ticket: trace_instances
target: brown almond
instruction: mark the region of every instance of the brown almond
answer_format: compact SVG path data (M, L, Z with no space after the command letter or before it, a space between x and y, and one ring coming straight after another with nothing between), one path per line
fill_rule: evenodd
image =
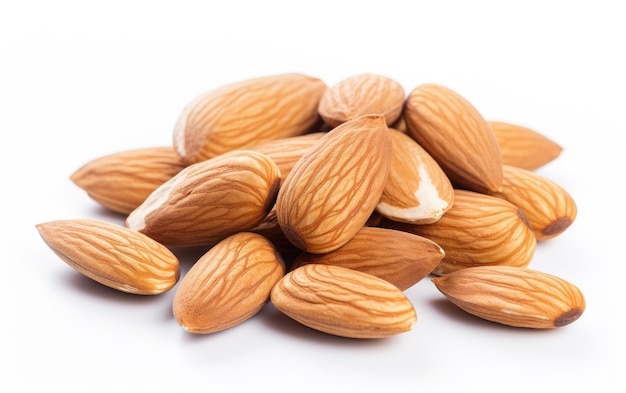
M224 330L235 326L247 320L259 312L269 300L271 289L284 274L285 270L283 262L273 245L263 236L248 232L240 232L224 239L214 246L197 261L182 279L173 300L173 313L178 323L189 333L206 334Z
M463 190L455 190L454 206L436 222L431 224L410 224L395 222L391 220L384 220L380 226L406 231L432 240L444 249L446 255L432 273L439 275L443 275L469 267L488 265L508 265L525 268L531 262L536 249L537 241L523 213L518 207L503 199L475 192Z
M391 78L381 75L366 73L351 76L328 88L320 100L318 110L323 120L333 128L345 122L366 114L383 114L387 125L394 123L399 118L403 108L405 96L404 89L400 83Z
M483 193L500 191L502 180L502 157L497 139L488 123L470 102L454 91L444 86L433 84L423 84L410 91L405 104L404 113L408 135L417 141L441 166L455 187Z
M434 242L423 237L401 231L383 228L369 227L364 227L347 243L338 249L328 253L320 254L302 253L295 260L291 270L295 269L306 264L321 264L341 266L370 274L390 282L403 291L409 288L431 273L445 255L442 248Z
M271 292L271 301L278 310L302 324L316 330L338 336L353 338L381 338L395 335L411 330L418 319L413 305L403 292L389 282L369 274L338 266L315 264L308 264L287 273L275 286Z
M169 249L145 235L122 226L97 220L71 219L69 220L59 220L42 223L36 226L41 236L46 243L61 259L78 272L93 280L113 289L133 294L146 295L160 294L169 290L177 283L180 273L178 259Z
M139 207L129 214L126 220L127 227L145 234L168 246L190 246L213 245L228 236L237 232L249 230L262 221L273 207L280 181L280 172L274 161L261 153L247 150L236 150L205 161L190 165L155 190Z
M574 221L577 215L577 206L573 198L565 189L555 182L545 177L528 170L513 166L503 165L503 183L502 192L492 194L506 200L517 206L524 214L533 230L537 240L547 240L562 234Z
M391 139L383 115L367 115L346 122L328 132L303 155L294 166L279 191L276 203L278 221L287 238L301 250L314 253L324 253L338 248L351 239L363 226L368 220L380 198L387 179L391 160Z
M71 180L86 192L94 200L106 208L119 213L128 214L137 207L159 186L181 171L185 166L180 157L173 147L154 147L119 152L97 158L87 163L74 172L71 176Z
M270 140L305 134L321 122L317 109L320 98L328 87L322 80L306 75L294 73L288 73L255 78L224 85L204 93L189 103L180 115L174 130L174 146L185 163L190 164L211 158L232 150L248 148Z
M490 121L489 123L498 141L502 156L503 164L514 166L533 171L556 159L561 153L563 149L560 145L545 135L534 130L520 125L507 122L497 121Z
M375 210L383 216L396 221L411 223L422 224L435 222L452 206L454 198L453 186L445 173L434 159L416 141L405 134L394 129L390 129L392 144L392 159L388 179L379 202Z
M580 289L571 283L559 277L535 270L509 266L482 266L461 270L442 277L433 278L432 282L450 301L466 312L484 319L510 326L541 329L562 327L576 321L585 311L585 299Z

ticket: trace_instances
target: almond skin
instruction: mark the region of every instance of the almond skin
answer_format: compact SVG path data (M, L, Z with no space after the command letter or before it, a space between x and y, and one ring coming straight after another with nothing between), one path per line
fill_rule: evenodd
M74 172L71 176L71 180L86 192L94 200L106 208L124 214L128 214L136 208L159 186L181 171L185 166L173 147L154 147L119 152L97 158L87 163Z
M408 135L417 141L441 166L455 187L483 193L500 191L502 183L502 156L498 142L491 127L474 106L463 97L449 88L434 84L423 84L410 91L405 104L404 113Z
M269 300L271 289L286 272L281 258L272 244L263 236L248 232L240 232L222 240L196 261L181 281L173 300L173 313L178 323L189 333L206 334L224 330L240 324L258 313Z
M509 265L519 267L525 267L532 261L537 245L537 241L524 215L518 207L500 198L466 190L455 190L455 202L451 209L436 222L431 224L410 224L395 222L391 220L383 220L379 226L406 231L432 240L444 249L446 255L434 270L432 274L443 275L470 267L488 265Z
M386 182L391 162L391 139L383 115L366 115L344 123L330 131L309 149L296 163L280 189L276 203L278 223L288 239L301 250L314 253L323 253L337 249L351 239L363 226L369 218L380 198Z
M95 220L76 219L52 221L36 225L41 236L48 246L64 261L74 269L87 277L108 287L124 292L141 295L155 295L168 291L177 283L180 273L178 259L170 250L147 236L119 225Z
M382 228L370 227L364 227L347 243L338 249L328 253L320 254L302 253L295 260L291 270L295 269L306 264L321 264L341 266L370 274L390 282L403 291L409 288L431 273L445 255L442 248L434 242L423 237L400 231Z
M520 125L507 122L497 121L488 121L498 141L502 156L503 164L517 167L533 171L543 166L559 157L563 149L560 145L546 136L532 129Z
M417 316L412 304L402 291L389 282L369 274L339 266L316 264L307 264L286 274L271 291L271 300L277 309L298 322L313 329L333 335L352 338L381 338L399 334L411 330L417 320Z
M403 108L405 96L404 89L400 83L386 76L374 74L358 74L347 78L328 88L320 100L318 110L323 120L333 128L345 122L366 114L381 114L385 116L387 126L393 123L400 117Z
M390 128L393 150L390 170L386 185L376 209L381 215L396 221L411 223L422 224L435 222L452 206L454 198L453 186L445 173L434 159L413 139L397 130Z
M432 282L450 301L466 312L484 319L510 326L527 328L546 329L566 326L579 318L585 310L585 299L580 289L571 283L559 277L535 270L509 266L482 266L461 270L442 277L433 278Z
M181 114L175 126L173 138L174 147L187 165L211 158L232 150L248 148L266 141L304 134L316 127L321 121L317 109L321 97L328 87L322 80L306 75L294 73L288 73L255 78L224 85L204 93L188 104Z
M281 184L291 171L295 164L307 150L315 144L326 132L315 132L308 134L274 140L252 147L249 150L257 151L271 158L277 165L280 170L281 176Z
M546 240L551 239L563 233L574 221L577 215L577 207L575 201L567 191L555 182L531 171L513 166L503 165L504 174L502 191L493 195L508 201L517 206L524 214L532 228L537 240Z
M187 167L158 188L136 209L127 216L126 225L130 228L140 232L168 246L193 246L212 245L237 232L249 230L262 221L273 207L280 182L280 172L274 161L261 153L245 150L237 150Z

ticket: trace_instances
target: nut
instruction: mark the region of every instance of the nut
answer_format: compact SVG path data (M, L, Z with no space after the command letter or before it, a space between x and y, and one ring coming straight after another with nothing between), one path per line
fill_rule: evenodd
M279 190L276 205L278 222L286 237L301 250L313 253L324 253L338 248L351 239L363 226L369 218L379 200L386 182L391 160L391 139L383 115L366 115L356 119L348 121L330 131L314 144L297 162Z
M177 283L180 274L178 258L168 249L145 235L116 224L94 220L76 219L78 220L57 220L36 225L41 236L46 243L60 258L77 271L89 278L106 286L127 293L143 295L154 295L168 291Z
M174 146L185 163L190 164L211 158L232 150L252 147L266 141L304 134L321 122L317 109L320 98L327 88L326 84L319 79L300 74L279 74L246 80L222 86L204 93L188 104L179 117L174 130Z
M211 159L188 166L154 191L139 207L129 214L126 220L127 226L169 246L189 246L212 245L237 232L251 229L265 218L273 206L280 183L280 172L274 161L261 153L245 150L235 150Z
M318 110L323 120L333 128L345 122L366 114L384 114L387 126L393 123L400 117L403 108L405 96L404 89L400 83L388 77L374 74L359 74L347 78L328 88L320 100Z
M128 214L136 208L159 186L181 171L185 166L176 151L171 147L157 147L123 151L100 157L88 162L71 175L71 180L86 192L94 200L106 208L119 213Z
M471 103L457 93L446 87L434 84L423 84L410 91L405 104L404 113L408 135L417 141L441 166L455 187L483 193L500 191L502 180L502 158L497 139L488 123Z
M316 264L307 264L286 274L274 287L271 292L271 300L276 308L291 318L308 327L334 335L353 338L379 338L391 336L411 330L417 319L415 309L407 297L398 288L386 281L369 274L339 266Z
M271 243L261 235L248 232L240 232L222 240L197 260L180 282L173 300L173 313L178 323L189 333L207 334L227 329L239 324L255 315L269 300L271 289L284 274L285 270L282 260Z
M434 159L414 140L405 134L390 128L392 143L392 158L389 176L376 210L383 216L396 221L411 223L422 224L435 222L452 206L454 197L453 186L445 173Z
M426 238L401 231L372 227L364 227L347 243L338 249L328 253L322 254L301 253L295 260L291 270L295 269L306 264L322 264L346 267L376 276L393 284L403 291L409 288L431 273L445 255L442 248L434 242Z
M465 311L481 318L509 326L541 329L561 327L570 324L579 318L585 310L585 299L579 288L559 277L535 270L509 266L483 266L464 269L442 277L433 278L432 282L450 301Z

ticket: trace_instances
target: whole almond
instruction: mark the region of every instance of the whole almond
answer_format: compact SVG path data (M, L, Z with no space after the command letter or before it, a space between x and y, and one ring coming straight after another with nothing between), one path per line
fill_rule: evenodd
M366 73L351 76L328 88L320 100L318 110L323 120L333 128L340 124L363 115L372 114L383 114L387 125L394 123L400 116L403 108L405 96L404 89L400 83L391 78L381 75Z
M259 145L251 147L249 150L253 150L264 154L273 160L277 165L281 174L281 184L291 171L295 164L307 150L323 136L326 132L316 132L308 134L269 141Z
M403 292L389 282L369 274L339 266L316 264L308 264L291 271L281 278L271 291L271 301L278 310L302 324L316 330L334 335L352 338L383 338L411 330L417 320L417 316L413 305Z
M174 146L185 163L190 164L211 158L232 150L252 147L266 141L304 134L313 129L321 120L317 110L320 98L328 87L322 80L306 75L294 73L288 73L255 78L224 85L204 93L189 103L180 115L174 130Z
M409 288L428 275L439 263L445 254L442 248L434 242L426 238L401 231L383 228L369 227L364 227L347 243L338 249L328 253L322 254L301 253L295 260L291 269L295 269L306 264L321 264L341 266L374 275L391 283L403 291Z
M490 121L489 123L497 139L501 151L503 164L514 166L533 171L556 159L560 155L563 150L561 146L551 139L535 130L516 124L499 121Z
M189 246L212 245L237 232L249 230L262 221L273 207L280 181L280 172L274 161L261 153L245 150L236 150L205 161L190 165L155 190L139 207L129 214L126 220L127 227L145 234L168 246Z
M82 166L71 175L71 180L86 192L94 200L106 208L119 213L128 214L136 208L159 186L181 171L185 166L173 147L154 147L122 151L94 159Z
M507 266L482 266L461 270L442 277L433 278L432 282L450 301L466 312L484 319L510 326L541 329L561 327L572 323L582 315L585 309L585 299L580 289L571 283L559 277L531 269Z
M169 249L145 235L122 226L97 220L75 219L73 220L59 220L42 223L36 226L41 236L46 243L61 259L78 272L93 280L113 289L133 294L146 295L160 294L169 290L177 283L180 273L178 259Z
M178 323L188 332L202 334L206 334L224 330L239 324L257 314L269 300L271 289L285 273L284 265L274 246L263 236L248 232L240 232L222 240L196 261L181 281L173 300L173 313Z
M405 103L404 112L408 135L417 141L439 164L456 187L484 193L500 191L502 180L502 155L495 135L488 123L471 103L454 91L444 86L433 84L424 84L413 89L409 94Z
M438 275L443 275L469 267L488 265L508 265L525 268L531 262L536 249L537 241L522 211L510 202L496 197L466 190L455 190L454 206L436 222L431 224L410 224L384 220L380 226L406 231L432 240L444 249L446 255L432 273Z
M503 165L503 183L502 192L492 194L506 200L517 206L524 214L532 228L537 240L547 240L562 234L574 221L577 215L577 207L573 198L565 189L555 182L545 177L528 170L513 166Z
M452 206L454 197L453 186L445 173L438 164L416 141L405 134L394 129L390 129L393 150L390 170L386 185L376 209L381 215L396 221L421 224L435 222Z
M369 218L379 200L386 182L391 160L391 139L383 115L367 115L346 122L330 131L316 142L297 162L279 190L276 205L278 221L287 238L301 250L316 253L328 252L340 247L353 237L363 226Z

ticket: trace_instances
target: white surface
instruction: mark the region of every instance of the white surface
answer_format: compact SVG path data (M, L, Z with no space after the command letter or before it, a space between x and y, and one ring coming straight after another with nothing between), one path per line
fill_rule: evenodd
M118 391L123 392L374 391L470 392L497 391L624 391L624 336L621 324L624 302L624 216L622 186L624 175L625 41L624 14L618 1L431 2L387 1L247 2L129 2L9 1L0 4L0 129L5 139L1 155L3 179L2 272L3 311L0 390L4 392L41 391ZM172 291L157 297L135 297L109 290L79 275L52 253L35 230L36 223L65 218L95 218L122 223L122 217L105 212L68 178L82 164L102 155L133 148L170 144L177 116L188 102L207 89L245 78L289 71L303 72L324 79L329 85L360 71L393 76L409 90L423 82L442 83L466 97L489 119L517 122L538 130L564 146L562 157L539 171L569 190L580 210L576 221L562 236L540 245L531 266L567 279L579 286L587 298L587 310L576 323L547 332L505 328L466 315L446 303L427 279L407 291L420 317L413 331L389 339L372 341L347 340L317 333L288 320L269 306L250 321L229 330L208 336L191 336L179 327L171 315ZM181 258L184 271L198 255L191 252Z

